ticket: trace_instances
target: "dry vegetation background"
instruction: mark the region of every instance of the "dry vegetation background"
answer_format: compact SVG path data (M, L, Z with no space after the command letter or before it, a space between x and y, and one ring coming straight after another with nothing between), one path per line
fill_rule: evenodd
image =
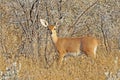
M99 1L93 0L0 0L0 80L120 80L120 0L97 0ZM91 61L91 58L84 55L76 57L68 57L64 62L63 66L60 70L56 69L56 63L57 53L52 43L49 32L40 23L40 18L45 19L50 23L54 25L57 21L58 25L57 28L58 32L58 36L63 37L77 37L87 35L91 35L96 37L100 40L100 44L98 48L97 54L97 58L94 65ZM94 3L95 1L95 5L91 7L78 19L77 23L75 23L77 19L88 7Z

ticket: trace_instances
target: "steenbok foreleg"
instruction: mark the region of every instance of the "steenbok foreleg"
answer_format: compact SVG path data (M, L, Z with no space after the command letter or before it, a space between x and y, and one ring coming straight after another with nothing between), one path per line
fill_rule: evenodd
M65 54L66 53L60 52L59 55L58 62L58 66L61 66L62 65Z

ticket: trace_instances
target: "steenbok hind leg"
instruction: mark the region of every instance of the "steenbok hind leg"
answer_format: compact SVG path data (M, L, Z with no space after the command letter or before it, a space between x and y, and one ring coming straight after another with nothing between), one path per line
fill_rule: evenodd
M89 60L91 64L92 64L96 63L94 62L96 58L95 59L94 52L90 51L87 51L86 53L88 57L89 55L88 60L89 58L88 62Z
M94 58L95 58L94 51L85 51L86 55L91 57Z

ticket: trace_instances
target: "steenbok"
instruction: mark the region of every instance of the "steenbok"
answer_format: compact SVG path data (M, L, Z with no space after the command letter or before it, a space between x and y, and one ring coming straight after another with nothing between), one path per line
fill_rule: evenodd
M57 36L56 30L56 26L50 25L48 25L48 22L46 20L40 19L40 21L43 26L48 28L51 32L51 36L57 50L58 50L59 54L58 64L61 65L62 62L64 57L67 55L71 55L75 56L79 55L83 53L87 55L88 56L90 55L91 57L96 58L96 52L98 44L98 42L96 38L90 37L78 37L74 38L70 37L69 38L67 37L61 38Z

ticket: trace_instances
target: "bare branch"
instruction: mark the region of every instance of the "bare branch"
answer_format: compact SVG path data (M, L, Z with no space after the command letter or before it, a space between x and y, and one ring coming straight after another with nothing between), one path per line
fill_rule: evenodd
M40 0L36 0L32 5L31 9L30 10L30 19L33 24L32 16L32 12L34 8L35 4Z
M72 29L73 29L72 32L71 37L74 33L74 29L72 28L76 26L75 25L82 16L92 7L97 3L97 1L95 2L84 11L83 10L82 14L80 14L76 21L71 25L73 26L69 26L71 27L67 30L70 31Z
M75 25L82 16L92 7L97 3L97 1L95 2L84 11L83 10L82 15L81 13L75 22L74 22L72 26L76 26Z

